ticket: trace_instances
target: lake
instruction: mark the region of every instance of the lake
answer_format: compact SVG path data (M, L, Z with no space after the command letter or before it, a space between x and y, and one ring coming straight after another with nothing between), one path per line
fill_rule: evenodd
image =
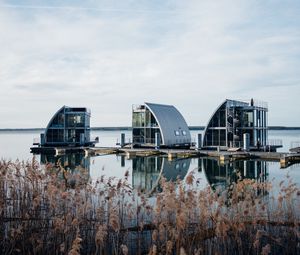
M296 164L284 169L280 169L279 162L253 161L241 161L220 165L217 160L207 158L179 159L173 161L169 161L165 158L161 157L137 158L128 159L123 156L113 155L108 155L92 157L86 157L82 154L71 154L58 157L43 155L35 155L36 159L42 164L49 162L56 163L59 161L67 168L73 171L80 167L87 169L92 180L95 180L103 175L110 177L122 178L127 170L129 173L129 181L133 187L142 189L146 192L151 192L158 184L161 176L165 176L169 180L176 180L177 177L184 179L187 174L193 171L195 178L199 180L200 189L209 185L213 188L221 187L223 189L231 183L234 179L233 174L238 172L244 177L265 181L266 179L272 181L275 185L285 178L287 174L299 185L300 181L300 165ZM0 158L10 160L31 160L33 156L30 151L34 138L39 138L39 132L27 131L2 131L0 134ZM282 139L283 147L277 151L287 152L293 142L300 141L300 130L279 130L275 131L269 131L269 139ZM92 137L99 136L99 143L95 146L114 146L120 139L120 132L125 133L127 142L131 139L131 131L92 131ZM195 143L198 132L203 134L203 130L191 130L192 139Z
M82 153L59 155L33 155L29 153L34 138L39 137L39 132L0 132L0 158L8 160L30 160L34 157L47 171L41 170L32 163L23 168L19 165L2 163L0 204L4 205L1 217L1 231L0 250L6 251L10 245L19 251L25 247L33 254L37 246L47 254L55 254L54 249L70 251L76 240L80 243L80 254L148 254L154 243L162 250L171 242L165 236L189 250L188 255L193 250L200 249L205 254L222 254L225 249L228 254L241 254L240 249L250 254L261 254L264 249L270 249L272 254L299 254L299 231L299 201L300 165L296 164L281 170L279 162L271 162L255 160L240 160L221 163L216 159L207 157L175 159L169 161L167 157L156 156L127 158L120 155L106 155L87 157ZM92 131L92 136L98 136L100 140L97 146L114 146L119 141L120 133L125 132L127 140L131 139L130 131ZM279 151L288 151L291 143L300 140L300 131L270 131L269 139L282 139L283 146ZM45 168L48 163L63 165L64 169L51 167ZM197 134L204 131L192 131L192 141L196 140ZM15 174L10 173L5 166L16 169ZM164 182L162 176L168 181L184 180L176 183ZM126 175L128 182L118 181ZM123 243L128 251L121 253ZM177 246L176 252L168 254L182 254ZM32 241L34 245L27 245Z

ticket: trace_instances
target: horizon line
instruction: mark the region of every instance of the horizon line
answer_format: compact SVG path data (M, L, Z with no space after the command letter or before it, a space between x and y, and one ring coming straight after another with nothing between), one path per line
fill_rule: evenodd
M130 126L97 126L93 127L90 127L91 130L132 130L132 127ZM47 128L0 128L0 131L39 131L44 130ZM273 125L267 127L271 130L283 130L287 129L294 130L300 130L300 126L287 126ZM190 130L204 130L206 126L190 125L192 126L188 126Z

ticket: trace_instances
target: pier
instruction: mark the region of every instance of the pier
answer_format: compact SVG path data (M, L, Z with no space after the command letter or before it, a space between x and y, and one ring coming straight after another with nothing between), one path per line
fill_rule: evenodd
M222 162L232 161L239 160L250 160L250 159L271 161L280 162L281 168L285 168L296 163L300 163L300 153L286 153L280 152L248 151L221 151L197 149L168 149L142 148L138 148L104 147L32 147L31 152L35 154L46 154L61 155L71 153L85 153L86 156L94 156L111 154L115 154L124 155L128 158L138 157L161 156L167 157L169 161L178 158L188 158L211 157L217 158Z

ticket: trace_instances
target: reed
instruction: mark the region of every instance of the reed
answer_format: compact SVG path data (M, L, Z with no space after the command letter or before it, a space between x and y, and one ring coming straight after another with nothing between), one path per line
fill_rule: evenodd
M214 191L209 187L199 191L197 187L198 182L191 173L182 181L168 182L163 178L161 182L161 192L157 193L155 199L147 197L138 191L132 190L128 180L128 171L122 180L102 177L94 181L89 180L85 168L76 173L66 171L63 166L58 167L51 165L42 167L34 160L26 162L0 160L0 246L1 254L300 254L299 209L300 192L298 187L289 177L280 184L279 196L272 196L272 187L270 183L259 183L254 180L240 178L225 191Z

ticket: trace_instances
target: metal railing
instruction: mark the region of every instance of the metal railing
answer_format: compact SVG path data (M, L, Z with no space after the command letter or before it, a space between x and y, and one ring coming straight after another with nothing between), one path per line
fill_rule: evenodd
M133 104L132 107L132 111L141 111L145 110L145 106L142 104Z
M300 141L291 141L290 146L290 148L295 148L300 147Z
M283 143L281 139L269 139L268 141L267 139L266 145L269 146L283 146Z
M228 101L228 105L229 107L244 106L249 105L249 106L253 105L254 107L263 108L268 108L268 104L267 102L255 99L247 99L245 100L230 100Z
M40 142L40 138L33 138L33 144L39 144Z

